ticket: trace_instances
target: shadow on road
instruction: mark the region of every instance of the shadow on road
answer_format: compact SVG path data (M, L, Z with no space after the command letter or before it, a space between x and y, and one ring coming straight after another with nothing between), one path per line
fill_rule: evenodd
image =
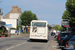
M47 43L47 41L45 40L27 40L27 42L36 42L43 43Z
M6 45L1 45L0 48L0 50L4 48L5 47L9 47L13 45L14 44L4 44Z

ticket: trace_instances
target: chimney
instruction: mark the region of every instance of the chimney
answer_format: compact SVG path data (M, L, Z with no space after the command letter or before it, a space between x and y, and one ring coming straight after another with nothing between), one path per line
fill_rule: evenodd
M18 11L21 12L21 8L18 8Z
M18 6L13 6L12 9L12 11L17 11L18 10Z

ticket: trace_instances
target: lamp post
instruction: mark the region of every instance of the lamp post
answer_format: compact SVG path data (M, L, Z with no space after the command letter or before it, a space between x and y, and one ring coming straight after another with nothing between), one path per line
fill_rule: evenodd
M0 0L0 4L1 2L1 0Z
M0 1L1 3L1 0Z
M0 4L1 2L1 0L0 0Z
M20 30L21 30L19 25L19 37L20 35Z

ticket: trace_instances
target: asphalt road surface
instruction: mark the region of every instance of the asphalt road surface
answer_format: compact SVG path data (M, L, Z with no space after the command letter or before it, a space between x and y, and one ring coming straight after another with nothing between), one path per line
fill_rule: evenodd
M53 46L52 41L55 40L53 36L49 35L49 41L48 42L42 41L31 41L30 42L29 37L18 38L14 38L4 39L0 39L0 50L53 50L51 48L52 44Z

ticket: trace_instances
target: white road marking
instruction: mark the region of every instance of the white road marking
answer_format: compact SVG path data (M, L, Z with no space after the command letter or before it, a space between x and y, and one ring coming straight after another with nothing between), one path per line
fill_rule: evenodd
M24 42L24 43L16 45L17 46L12 46L12 47L5 49L8 50L9 50L13 48L17 47L26 43L28 42Z
M8 50L14 48L16 46L13 46L11 47L5 50Z

